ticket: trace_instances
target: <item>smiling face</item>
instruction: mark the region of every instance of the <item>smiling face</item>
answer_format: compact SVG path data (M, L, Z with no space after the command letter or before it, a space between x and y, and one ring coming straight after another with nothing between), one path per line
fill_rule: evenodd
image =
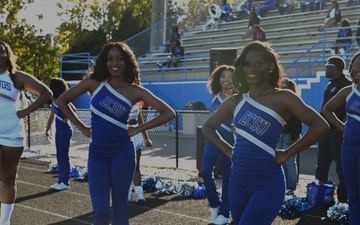
M351 74L356 83L359 83L360 79L360 56L356 57L355 59L352 63L352 70Z
M232 83L233 72L232 72L228 70L225 70L221 73L220 78L220 85L222 89L228 89L233 88L233 81Z
M269 81L269 77L271 69L271 65L263 59L259 53L255 51L249 51L245 58L243 69L245 78L249 85L258 85Z
M124 72L126 67L124 58L119 49L115 47L114 47L110 49L107 56L107 60L106 65L108 70L111 77L119 77L124 75Z

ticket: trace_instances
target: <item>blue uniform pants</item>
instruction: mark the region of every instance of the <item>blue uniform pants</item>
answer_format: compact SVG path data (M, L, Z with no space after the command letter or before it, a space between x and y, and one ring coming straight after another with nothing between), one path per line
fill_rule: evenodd
M347 188L349 201L348 202L350 214L349 218L350 225L356 224L360 224L360 166L360 150L359 146L350 146L345 143L343 143L341 154L342 158L342 164L344 175L345 181Z
M220 206L220 210L219 213L225 217L229 218L230 209L229 206L229 193L228 189L229 185L229 181L231 173L231 162L230 158L223 153L209 142L207 142L204 152L202 160L201 175L204 181L205 190L210 207L213 208ZM220 155L222 160L222 190L221 199L217 191L216 182L214 178L214 169L217 161ZM234 140L233 134L231 132L227 132L227 134L222 136L228 143L233 144Z
M70 177L70 163L69 154L70 142L72 135L72 130L68 128L60 129L62 128L57 127L56 130L55 136L56 152L56 156L59 168L58 179L58 183L59 183L63 182L64 184L69 185Z
M134 147L131 141L125 150L113 156L103 157L89 156L88 165L88 171L89 187L93 210L94 225L105 225L109 224L110 206L110 192L112 199L112 225L129 225L128 210L128 195L134 174L136 162Z
M238 168L234 168L234 164L230 180L229 189L230 198L229 202L234 225L271 225L278 214L284 201L285 191L285 185L284 176L280 169L272 175L265 176L261 174L252 176L250 173L247 178L238 174Z

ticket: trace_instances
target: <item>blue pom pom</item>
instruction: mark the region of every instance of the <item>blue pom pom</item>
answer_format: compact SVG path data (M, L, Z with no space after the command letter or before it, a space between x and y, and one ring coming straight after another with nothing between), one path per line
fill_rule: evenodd
M201 186L194 190L193 195L196 199L204 199L206 198L205 187L203 184L202 186Z

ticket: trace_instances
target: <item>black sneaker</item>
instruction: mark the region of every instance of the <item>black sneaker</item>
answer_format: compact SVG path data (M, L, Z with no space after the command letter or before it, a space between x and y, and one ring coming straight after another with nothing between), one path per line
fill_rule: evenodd
M159 68L161 69L162 67L162 65L158 62L156 63Z

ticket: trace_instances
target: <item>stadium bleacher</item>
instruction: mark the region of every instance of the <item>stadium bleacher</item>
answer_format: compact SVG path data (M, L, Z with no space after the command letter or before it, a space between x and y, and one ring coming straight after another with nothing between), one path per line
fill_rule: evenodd
M147 80L202 79L208 78L210 61L209 52L211 48L236 48L240 52L242 48L252 38L242 39L241 36L247 28L248 22L248 16L240 20L235 20L225 23L219 23L218 30L211 30L203 31L202 23L184 33L182 37L183 45L185 49L185 56L178 68L162 69L157 68L156 62L166 59L167 54L163 53L161 49L152 51L152 52L139 60L139 65L143 75ZM309 64L309 57L298 58L307 50L313 59L326 59L330 54L329 42L333 42L337 35L337 29L330 29L325 32L319 32L317 28L321 26L330 7L330 3L326 3L323 10L302 12L298 6L293 9L292 14L279 15L277 8L265 14L262 18L260 24L265 30L268 41L272 43L285 67L288 64L296 60L305 64ZM342 1L338 1L342 14L342 18L348 18L352 26L356 26L359 18L360 5L347 7L347 0ZM323 60L312 63L311 73L315 75L317 71L322 70ZM288 68L286 73L292 77L297 71L292 68ZM348 54L349 56L358 50L353 48ZM324 48L327 55L324 57ZM355 27L352 34L356 33ZM236 9L236 5L233 5L233 9ZM353 40L354 46L357 44Z

